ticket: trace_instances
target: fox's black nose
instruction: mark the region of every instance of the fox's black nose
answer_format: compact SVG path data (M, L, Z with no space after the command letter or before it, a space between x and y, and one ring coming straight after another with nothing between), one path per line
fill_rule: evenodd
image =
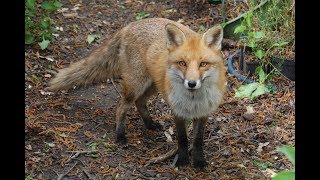
M196 85L196 81L192 80L190 80L189 82L188 80L188 85L190 88L194 88Z

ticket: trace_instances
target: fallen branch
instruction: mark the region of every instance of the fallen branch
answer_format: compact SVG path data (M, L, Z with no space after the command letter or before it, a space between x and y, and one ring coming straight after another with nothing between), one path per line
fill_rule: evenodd
M68 163L69 162L73 159L77 157L81 154L85 154L90 153L97 152L97 150L93 150L89 151L68 151L66 152L71 152L76 154L70 156L69 159L64 163Z
M94 180L94 179L91 174L87 172L84 168L81 168L84 173L85 173L89 180Z
M58 176L57 180L60 180L70 172L78 163L77 161L67 172L62 174Z

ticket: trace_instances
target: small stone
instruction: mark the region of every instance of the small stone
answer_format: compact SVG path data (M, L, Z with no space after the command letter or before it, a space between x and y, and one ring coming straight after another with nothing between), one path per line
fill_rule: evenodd
M254 119L254 115L252 114L244 113L242 116L245 120L250 121L252 121Z
M274 121L275 123L275 120L271 118L266 118L264 124L267 125L271 125Z
M231 154L231 152L227 149L225 149L222 153L222 154L225 158L229 158Z

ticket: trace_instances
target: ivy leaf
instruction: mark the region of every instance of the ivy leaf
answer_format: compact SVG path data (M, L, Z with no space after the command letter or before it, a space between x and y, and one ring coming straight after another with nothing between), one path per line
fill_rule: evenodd
M54 6L58 8L62 6L63 4L56 0L55 0L53 4Z
M281 172L272 177L271 176L271 180L294 180L295 178L295 172L293 171L283 171L285 172Z
M88 43L90 44L99 36L95 35L88 35L87 40Z
M266 80L267 76L267 75L264 71L262 67L263 66L260 66L256 68L256 74L258 74L259 78L259 83L262 83Z
M244 31L245 29L246 31L246 26L242 25L238 26L237 26L234 31L234 33L240 33Z
M256 43L254 41L250 41L247 46L253 48L257 47Z
M263 38L265 37L265 33L261 31L256 32L254 34L254 38L258 39Z
M33 9L35 6L35 0L27 0L26 5L28 8Z
M251 100L253 100L260 95L267 93L265 92L270 92L269 88L265 86L267 85L264 84L259 84L255 91L250 95Z
M34 41L34 37L31 32L27 31L25 33L25 44L32 44Z
M277 147L277 149L278 151L283 153L290 161L294 166L295 164L295 148L287 145L281 147Z
M43 3L42 1L41 7L46 10L50 11L54 11L56 8L53 4L46 1L44 1Z
M259 58L261 60L263 57L265 53L263 50L260 49L255 52L255 56Z
M256 90L259 85L259 83L257 82L253 83L252 83L240 86L239 88L235 90L235 97L243 98L246 97L250 97L253 91Z
M43 39L43 41L39 43L38 43L42 50L46 49L48 46L50 42L51 41Z

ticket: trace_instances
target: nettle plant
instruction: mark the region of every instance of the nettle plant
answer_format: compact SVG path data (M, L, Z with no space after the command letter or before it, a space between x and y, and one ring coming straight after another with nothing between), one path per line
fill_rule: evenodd
M272 74L273 76L272 71L268 74L265 73L262 67L263 66L260 66L256 68L256 74L258 74L258 82L251 83L243 85L242 85L237 89L235 89L235 97L243 98L246 97L250 98L251 100L255 100L257 96L264 94L268 92L273 92L275 91L272 87L271 83L267 81L271 78Z
M55 28L55 24L53 21L50 17L49 14L61 7L63 5L57 0L50 0L44 1L40 4L35 0L25 0L25 44L30 45L36 43L37 41L41 49L46 49L51 41L54 41L54 37L53 34L58 30Z

